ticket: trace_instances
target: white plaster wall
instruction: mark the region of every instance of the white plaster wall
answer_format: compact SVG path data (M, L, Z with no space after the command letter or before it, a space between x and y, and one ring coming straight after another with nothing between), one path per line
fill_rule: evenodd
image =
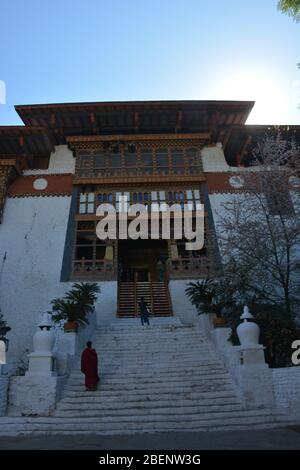
M7 357L9 370L13 369L27 348L32 352L32 337L36 329L40 314L49 310L51 299L62 296L71 287L72 283L60 282L60 278L71 197L30 197L28 198L9 198L6 203L3 222L0 226L0 305L5 318L12 330L8 335L10 342ZM101 291L96 304L96 321L98 325L112 322L115 318L117 307L117 282L101 282L100 285ZM6 261L3 260L6 252Z
M55 408L57 393L57 383L61 381L62 383L64 382L63 378L40 376L33 377L27 376L12 376L10 380L8 398L8 403L7 412L8 416L37 416L48 416L52 414Z
M52 299L63 294L68 287L68 283L60 283L60 276L71 197L30 197L28 198L9 198L6 203L3 222L0 226L0 305L5 318L13 330L7 335L10 341L7 359L10 368L20 357L27 347L32 351L32 337L41 313L48 310ZM5 252L7 257L4 262Z
M108 281L99 283L101 291L99 296L95 305L96 315L97 315L96 320L97 326L99 326L113 322L116 318L117 308L117 291L118 287L117 285L117 281Z
M290 407L296 408L300 411L300 366L291 367L281 368L272 369L273 385L276 406L286 408Z
M60 146L55 146L55 150L51 153L49 162L49 166L47 170L36 169L26 170L24 171L24 175L37 175L41 174L45 175L50 174L59 174L70 173L75 174L75 159L72 152L67 145L58 145Z
M213 217L216 230L217 230L221 217L222 214L224 214L224 209L222 206L222 204L230 202L234 198L236 197L236 194L226 193L214 193L209 195L209 198Z
M231 171L231 167L227 164L222 147L222 144L218 144L214 147L204 147L201 152L202 162L204 172L224 172Z
M179 318L183 324L195 324L198 318L198 314L195 307L191 303L185 293L186 285L193 280L169 280L169 290L172 302L173 314Z

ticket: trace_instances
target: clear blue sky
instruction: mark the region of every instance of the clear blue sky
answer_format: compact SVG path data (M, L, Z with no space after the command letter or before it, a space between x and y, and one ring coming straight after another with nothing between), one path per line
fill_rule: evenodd
M249 122L279 124L300 124L300 111L297 104L300 100L300 71L296 65L300 60L300 24L296 24L288 17L277 11L275 0L1 0L0 11L0 79L6 83L6 104L0 106L0 124L16 124L21 123L13 108L14 104L91 101L130 100L205 99L255 99L257 103Z

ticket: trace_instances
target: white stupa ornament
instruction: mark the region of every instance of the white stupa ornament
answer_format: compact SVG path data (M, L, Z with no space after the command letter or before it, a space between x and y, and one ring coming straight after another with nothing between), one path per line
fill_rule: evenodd
M51 319L49 314L43 313L40 317L38 325L38 329L33 337L33 345L34 351L28 355L29 361L29 368L26 375L35 375L52 376L57 374L53 371L54 361L53 348L55 339L54 332L53 332Z
M41 330L45 329L48 330L52 327L52 323L50 315L47 313L42 313L40 317L39 325L38 325Z
M248 306L246 305L245 304L242 315L241 314L240 319L245 320L245 321L249 319L253 319L254 318L250 311L249 310Z
M254 318L249 310L248 306L245 305L240 319L244 321L238 325L237 330L237 334L240 341L241 346L258 346L259 342L260 329L258 325L252 321L248 321Z

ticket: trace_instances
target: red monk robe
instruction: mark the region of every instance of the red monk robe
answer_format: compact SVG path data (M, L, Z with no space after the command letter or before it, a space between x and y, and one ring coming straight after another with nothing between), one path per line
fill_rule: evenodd
M81 370L85 375L85 385L88 390L96 390L96 387L99 380L98 371L98 359L96 351L92 347L87 347L83 352L81 358Z

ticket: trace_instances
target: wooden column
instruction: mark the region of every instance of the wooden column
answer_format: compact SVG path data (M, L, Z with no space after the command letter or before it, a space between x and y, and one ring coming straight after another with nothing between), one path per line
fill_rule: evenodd
M13 159L4 159L0 161L0 224L2 220L7 192L9 186L19 173L19 169L17 160Z

